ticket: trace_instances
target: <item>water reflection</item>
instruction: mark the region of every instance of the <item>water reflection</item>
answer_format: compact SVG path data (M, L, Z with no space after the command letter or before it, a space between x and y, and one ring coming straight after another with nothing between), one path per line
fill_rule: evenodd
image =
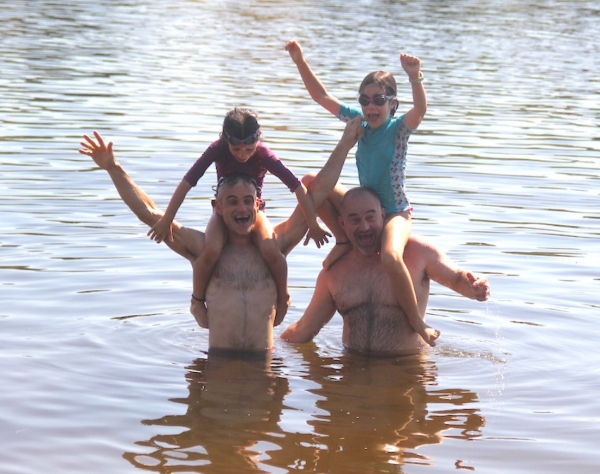
M484 421L476 404L479 398L472 391L461 389L432 389L437 383L437 369L434 363L425 356L397 358L368 358L353 354L347 354L340 357L325 357L308 353L303 356L309 368L309 378L322 386L310 392L321 397L316 404L322 414L316 414L309 423L314 428L315 434L312 444L306 444L300 459L297 449L286 449L273 453L273 462L278 466L301 466L308 472L348 473L381 472L402 472L401 465L413 463L425 464L431 461L414 450L419 446L441 443L445 437L468 440L480 437Z
M580 472L597 472L598 407L592 363L580 354L597 354L599 238L600 74L594 59L600 55L600 6L591 0L503 1L254 1L84 2L77 0L3 1L0 13L1 96L0 209L7 223L1 241L3 303L0 336L4 408L0 420L2 472L88 472L91 464L96 472L146 471L228 471L229 461L240 470L286 471L335 468L355 463L355 471L416 469L401 464L431 462L414 453L435 455L433 473L456 462L455 445L439 439L478 437L484 424L479 411L492 420L481 443L456 443L481 471L542 473L569 462ZM122 204L109 180L75 151L82 134L98 128L115 140L120 160L163 209L184 172L219 131L224 112L238 104L258 110L268 143L297 174L319 169L340 136L341 124L314 105L282 45L293 37L304 43L316 70L340 99L355 100L356 88L367 71L386 67L398 74L397 53L403 49L423 59L430 107L424 123L412 138L408 169L415 230L446 248L455 261L488 274L496 290L494 301L473 311L443 289L434 289L432 309L443 327L444 346L430 356L439 364L412 361L413 371L389 362L347 360L322 338L316 342L322 361L310 350L285 349L284 366L252 364L240 375L233 364L222 373L209 368L222 364L187 351L206 348L206 333L193 332L186 306L190 277L188 264L170 252L143 242L146 231ZM324 253L300 246L290 256L290 278L298 318L308 303ZM81 396L74 397L72 383L32 386L30 380L58 379L78 371L78 363L129 383L112 386L99 377L77 380ZM185 225L204 227L204 202L214 181L208 178L178 216ZM288 215L295 203L287 191L271 180L268 191L274 220ZM178 370L140 372L140 359L154 367L189 364L187 383ZM454 364L460 354L488 354L507 359L499 370L487 356ZM355 164L349 159L342 174L343 185L357 184ZM69 337L84 334L93 344L68 345ZM230 409L252 421L225 420ZM167 403L169 388L187 397ZM36 366L46 353L65 356ZM468 389L440 390L455 380ZM506 433L528 441L506 443ZM215 400L202 386L225 395ZM116 319L129 314L154 317ZM258 398L244 401L244 390Z
M182 415L166 415L158 419L142 421L146 425L184 429L176 434L160 433L136 444L145 448L144 453L125 452L124 457L138 468L158 472L265 472L274 468L303 470L307 472L401 472L404 464L429 464L433 461L415 450L420 446L441 443L444 438L468 440L480 437L484 419L479 411L477 395L473 391L457 388L437 389L437 367L425 356L398 358L366 358L358 355L326 356L317 353L314 346L300 348L303 377L317 385L307 391L317 399L315 407L302 405L301 411L312 413L308 422L311 432L284 432L279 425L283 416L295 417L294 409L284 405L285 397L291 392L288 378L274 373L273 367L282 362L263 358L216 356L196 360L187 370L189 396L171 401L186 406Z
M284 397L288 390L288 382L286 378L275 376L272 371L270 357L245 355L211 355L206 359L198 359L189 367L186 376L189 393L187 398L170 400L185 405L185 413L178 415L166 415L159 419L143 420L142 424L185 429L178 434L156 434L150 440L136 443L149 449L145 454L125 453L124 457L139 469L168 473L184 469L190 473L196 468L203 473L224 472L255 472L260 462L260 448L255 447L262 442L273 443L273 433L280 432L277 424L280 418Z

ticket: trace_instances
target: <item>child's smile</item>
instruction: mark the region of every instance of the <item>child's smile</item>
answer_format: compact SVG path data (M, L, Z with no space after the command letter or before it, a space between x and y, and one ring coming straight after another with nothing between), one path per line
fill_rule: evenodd
M377 84L368 84L361 92L361 96L371 101L366 105L361 105L364 119L369 125L371 129L377 128L383 124L389 119L391 112L396 100L395 98L389 98L383 88ZM373 100L375 98L379 98L382 96L387 100L381 105L377 106Z

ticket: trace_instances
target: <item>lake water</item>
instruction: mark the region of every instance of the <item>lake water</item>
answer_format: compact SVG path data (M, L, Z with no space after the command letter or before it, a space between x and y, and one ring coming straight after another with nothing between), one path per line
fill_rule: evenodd
M346 1L340 0L152 1L0 0L0 211L4 225L0 240L1 272L0 347L0 471L7 474L173 472L443 473L460 470L488 473L599 473L600 339L600 179L600 7L593 1ZM341 319L338 314L311 344L293 346L278 340L271 361L208 358L206 334L187 312L192 274L188 262L146 238L146 230L121 202L107 175L77 151L81 135L96 129L115 142L117 156L134 179L164 208L184 172L218 134L225 111L239 104L259 112L266 142L298 175L321 168L344 126L310 100L283 45L290 38L299 39L312 66L332 93L353 102L360 81L369 70L388 69L399 79L400 111L410 107L410 92L397 58L402 50L421 57L430 109L409 147L408 190L415 209L413 232L440 244L461 266L488 276L493 289L489 303L473 302L434 285L427 317L443 334L437 347L415 358L369 359L346 354L341 344ZM276 335L304 313L325 253L312 245L295 249L288 259L293 305ZM177 217L183 224L202 229L208 220L213 171L189 195ZM295 197L271 177L266 190L270 218L275 222L291 213ZM358 183L353 158L348 159L340 180L345 185Z

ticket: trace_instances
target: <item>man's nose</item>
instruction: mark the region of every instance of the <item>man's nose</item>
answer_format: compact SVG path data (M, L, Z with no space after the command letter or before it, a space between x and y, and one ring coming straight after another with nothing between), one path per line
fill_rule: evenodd
M371 228L370 227L367 221L363 219L363 220L360 221L359 226L359 230L362 231L367 231Z

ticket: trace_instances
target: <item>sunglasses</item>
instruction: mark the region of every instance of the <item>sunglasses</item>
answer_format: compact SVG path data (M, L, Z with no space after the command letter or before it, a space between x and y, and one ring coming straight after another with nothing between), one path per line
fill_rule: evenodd
M377 95L371 98L370 98L362 94L358 97L358 101L361 106L368 106L371 102L376 106L382 106L390 100L396 97L395 96L381 95Z
M259 128L255 133L245 138L241 139L231 136L229 133L225 132L226 137L228 141L231 145L253 145L258 139L260 132Z

